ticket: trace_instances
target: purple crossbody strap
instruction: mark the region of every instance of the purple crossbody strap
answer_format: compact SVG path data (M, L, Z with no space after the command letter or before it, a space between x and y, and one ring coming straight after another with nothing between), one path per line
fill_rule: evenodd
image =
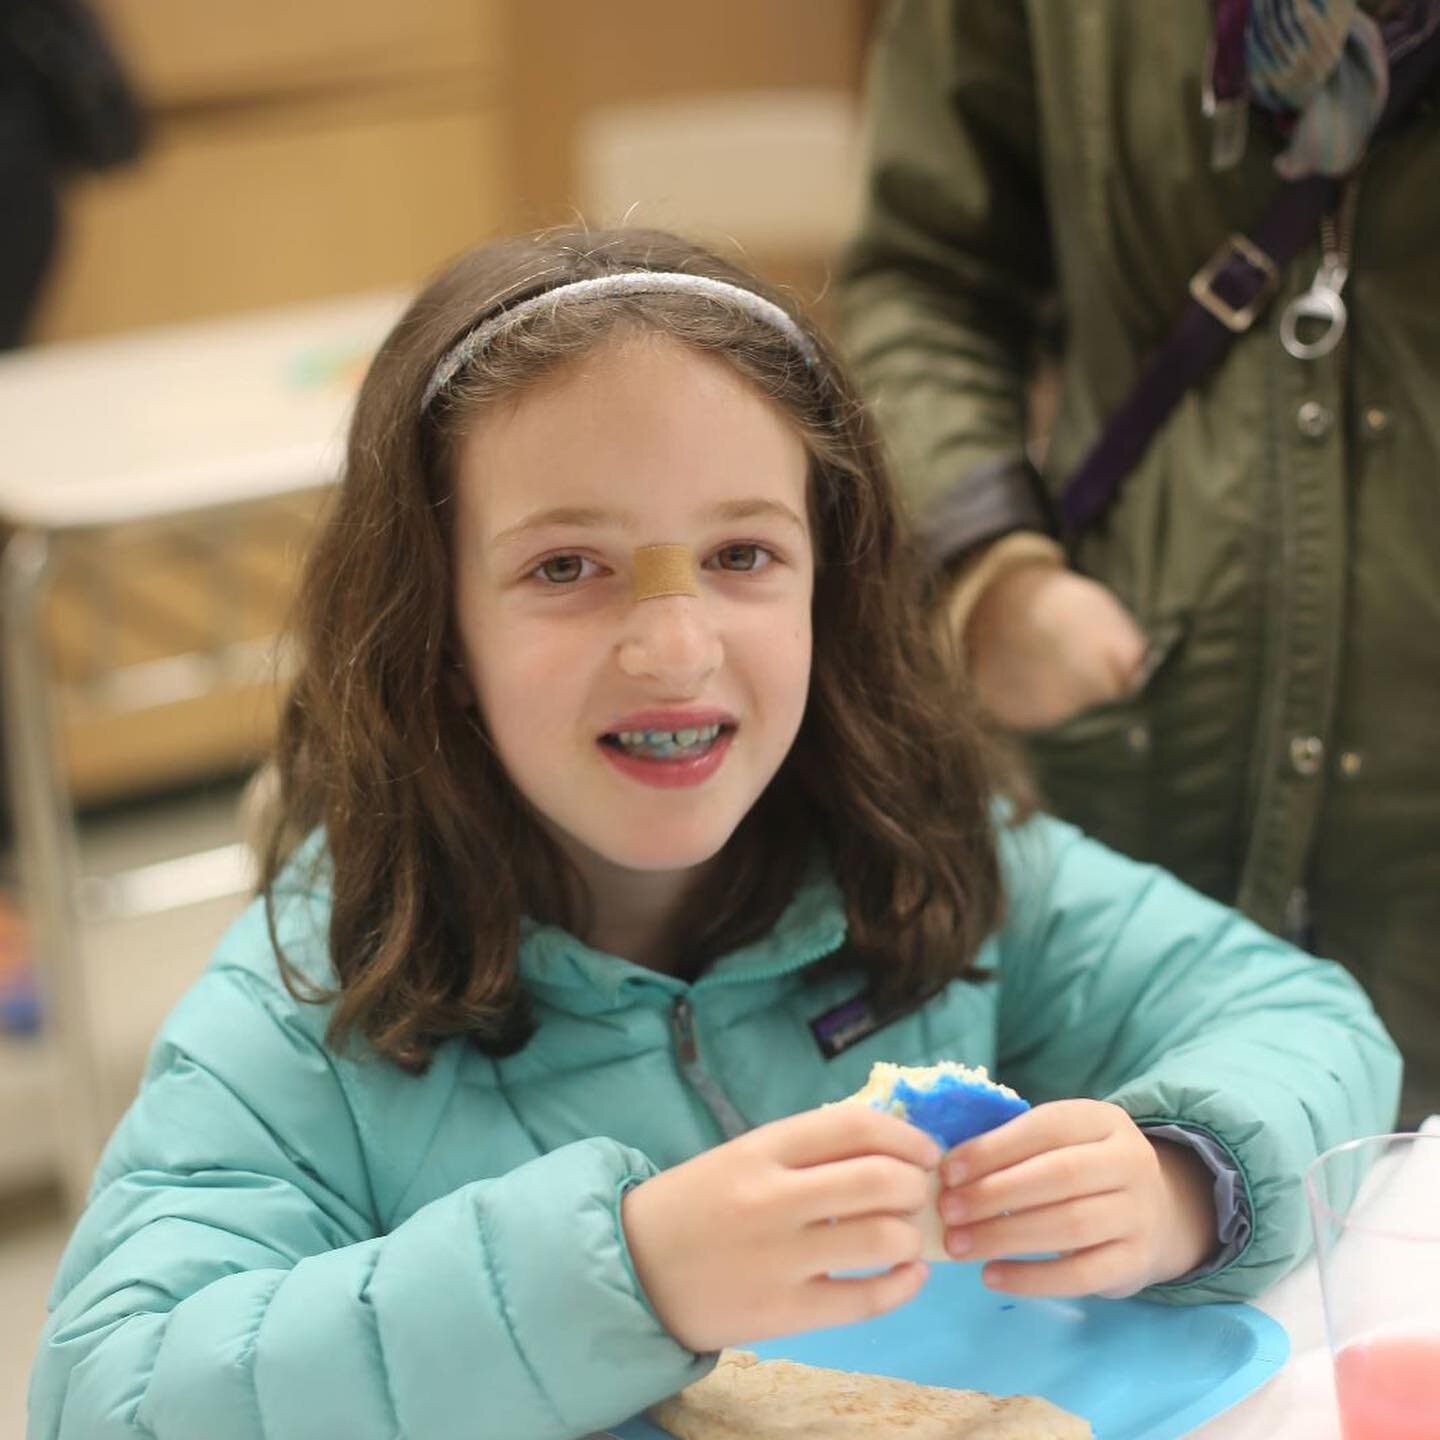
M1283 184L1262 219L1247 233L1232 234L1190 282L1190 298L1166 341L1150 359L1131 392L1068 481L1058 503L1063 534L1072 538L1099 519L1114 501L1124 481L1183 395L1219 363L1239 334L1249 329L1271 299L1282 267L1307 243L1338 199L1341 182L1331 177L1315 176ZM1390 93L1377 133L1400 117L1419 96L1440 62L1440 28L1432 18L1421 35L1411 27L1389 38L1392 59Z

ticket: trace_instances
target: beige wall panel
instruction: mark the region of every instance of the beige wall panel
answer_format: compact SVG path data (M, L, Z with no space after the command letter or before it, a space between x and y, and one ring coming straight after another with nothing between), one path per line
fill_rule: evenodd
M241 127L174 123L162 129L145 164L132 173L82 182L71 192L66 243L40 315L35 338L45 341L419 281L444 258L493 231L503 222L505 199L498 116L485 108L415 108L391 104L371 114L351 106L317 107Z
M516 156L515 198L523 224L563 223L581 201L575 142L587 114L607 105L748 90L858 90L874 0L729 0L723 4L678 4L671 0L510 0Z
M152 105L173 106L315 86L341 85L368 78L446 68L502 67L506 0L233 0L100 0L99 8L139 87Z
M259 759L273 739L279 703L273 687L220 688L195 699L120 717L79 706L64 708L63 758L71 793L77 804L102 802L211 775L236 772Z

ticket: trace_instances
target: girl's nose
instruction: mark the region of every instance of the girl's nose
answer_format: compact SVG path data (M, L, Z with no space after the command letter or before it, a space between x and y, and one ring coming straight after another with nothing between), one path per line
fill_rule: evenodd
M678 697L698 695L722 662L723 652L720 638L711 620L704 599L680 594L639 601L631 607L617 656L621 671L630 678L652 680L668 694Z

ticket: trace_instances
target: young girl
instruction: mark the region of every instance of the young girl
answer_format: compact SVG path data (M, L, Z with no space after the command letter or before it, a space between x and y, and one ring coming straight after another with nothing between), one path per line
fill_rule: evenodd
M1321 1148L1391 1122L1399 1062L1360 991L1337 967L1307 958L1169 879L992 795L975 723L955 710L926 641L914 570L867 417L818 334L744 273L663 234L555 234L482 249L459 260L419 297L377 356L359 397L342 488L308 565L299 630L302 664L279 739L279 795L262 892L160 1034L138 1099L112 1139L59 1274L31 1390L30 1437L244 1440L458 1436L560 1440L613 1424L702 1375L720 1346L874 1315L907 1302L923 1284L918 1218L938 1167L949 1249L1013 1295L1134 1294L1194 1302L1252 1296L1292 1265L1304 1244L1300 1171ZM992 1067L1036 1109L944 1157L918 1129L861 1107L816 1108L856 1090L876 1058L920 1065L943 1057Z

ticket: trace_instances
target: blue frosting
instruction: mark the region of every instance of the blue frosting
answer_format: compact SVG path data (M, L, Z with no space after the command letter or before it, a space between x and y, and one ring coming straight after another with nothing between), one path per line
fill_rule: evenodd
M945 1149L995 1128L1031 1108L1028 1102L986 1085L943 1073L923 1091L902 1078L895 1083L891 1101L903 1104L908 1121L930 1134Z

